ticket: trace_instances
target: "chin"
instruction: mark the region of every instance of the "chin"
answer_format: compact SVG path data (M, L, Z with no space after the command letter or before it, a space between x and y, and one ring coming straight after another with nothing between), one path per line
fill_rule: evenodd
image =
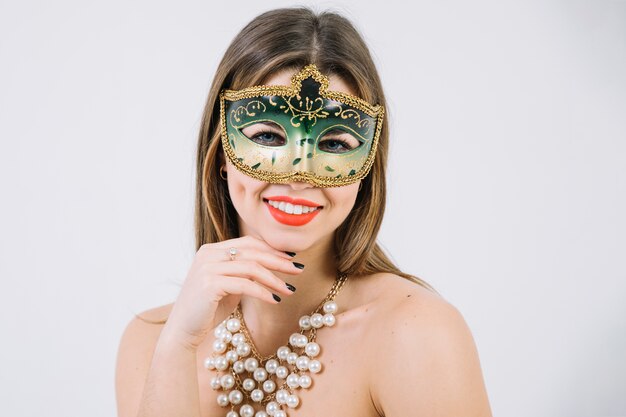
M310 248L314 243L305 238L301 235L292 235L288 236L283 234L270 232L265 236L260 237L267 242L271 246L281 251L302 252Z
M324 240L324 236L319 234L319 231L310 230L307 232L294 226L290 231L280 230L270 226L253 228L248 226L250 223L245 223L240 220L240 231L244 231L241 227L242 223L245 224L245 230L244 234L251 235L266 242L272 247L280 251L301 252L308 250L312 247ZM256 221L251 223L262 224L262 220L257 223Z
M255 231L257 235L264 240L271 246L282 251L289 251L297 253L308 251L313 248L319 246L331 245L334 233L326 234L329 230L319 230L323 226L320 225L307 231L302 229L294 228L288 231L281 230L277 230L271 227L267 228L260 228Z

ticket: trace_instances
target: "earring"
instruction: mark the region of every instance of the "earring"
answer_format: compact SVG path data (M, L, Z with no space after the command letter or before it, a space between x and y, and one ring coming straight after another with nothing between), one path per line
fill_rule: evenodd
M362 180L359 184L358 192L359 191L360 191L362 187L363 183Z
M227 179L227 175L225 171L223 170L224 166L221 166L219 171L220 173L220 177L225 180Z

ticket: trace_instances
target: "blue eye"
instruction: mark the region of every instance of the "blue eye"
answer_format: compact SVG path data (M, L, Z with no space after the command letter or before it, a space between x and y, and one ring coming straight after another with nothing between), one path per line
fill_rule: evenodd
M281 146L285 144L285 139L280 135L268 130L264 130L260 132L249 138L251 140L256 143L267 146Z
M349 152L361 146L362 142L345 130L340 128L333 128L325 132L322 138L318 143L318 147L322 152L338 154Z
M336 139L327 139L319 142L318 146L320 150L331 153L344 153L349 151L353 149L351 145L346 142L342 140Z

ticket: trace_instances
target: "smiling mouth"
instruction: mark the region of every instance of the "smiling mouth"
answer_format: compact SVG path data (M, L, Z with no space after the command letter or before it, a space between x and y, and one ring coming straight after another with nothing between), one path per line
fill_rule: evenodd
M296 215L303 215L317 211L323 209L323 206L302 204L294 204L283 199L271 199L263 198L263 201L272 207L279 211L287 214Z

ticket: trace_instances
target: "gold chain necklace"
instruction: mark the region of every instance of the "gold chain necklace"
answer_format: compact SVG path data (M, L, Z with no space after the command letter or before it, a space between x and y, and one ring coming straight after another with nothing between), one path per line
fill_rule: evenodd
M300 401L296 389L308 389L312 383L311 374L319 373L322 369L320 361L315 358L320 354L321 348L316 342L317 330L325 326L330 327L335 324L338 307L334 299L347 280L347 274L338 272L337 278L328 294L311 314L302 316L299 320L300 332L291 334L288 344L279 347L275 353L262 357L253 342L242 313L240 302L232 313L213 331L216 338L213 344L213 354L205 360L205 367L218 373L211 380L212 389L225 391L217 395L217 403L223 407L231 407L225 417L288 417L287 409L299 407ZM256 404L264 409L256 411L252 404Z

